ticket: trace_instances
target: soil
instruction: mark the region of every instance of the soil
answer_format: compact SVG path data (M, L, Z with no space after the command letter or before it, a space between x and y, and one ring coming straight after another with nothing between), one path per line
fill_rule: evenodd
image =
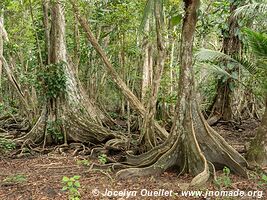
M81 186L78 190L82 199L87 200L98 200L115 199L119 200L128 199L156 199L216 199L258 199L259 196L262 199L267 199L267 180L265 184L260 183L262 178L262 172L258 173L249 170L249 179L245 179L230 173L229 177L225 176L223 171L217 171L217 177L219 181L216 185L213 181L199 189L203 191L235 191L239 190L244 192L255 191L255 196L251 197L247 196L243 197L219 197L213 196L205 198L203 197L183 197L181 193L187 190L195 190L192 188L188 189L188 184L192 178L186 174L178 177L178 174L174 172L166 172L157 176L134 178L119 180L115 179L115 173L108 170L96 170L90 169L90 164L94 162L100 162L97 158L94 159L87 156L73 156L73 150L70 150L62 154L55 150L45 154L30 155L18 158L4 156L0 157L0 200L61 200L65 200L69 198L69 192L62 190L63 185L62 180L63 176L72 177L79 174L80 178L79 181ZM245 153L248 142L254 135L258 122L254 121L245 121L241 125L225 123L219 123L214 128L235 148L241 153ZM104 196L106 189L110 192L121 191L120 196L113 193L113 196ZM126 191L131 192L132 196L128 198L124 195ZM155 196L149 196L153 192ZM161 193L158 197L156 192Z

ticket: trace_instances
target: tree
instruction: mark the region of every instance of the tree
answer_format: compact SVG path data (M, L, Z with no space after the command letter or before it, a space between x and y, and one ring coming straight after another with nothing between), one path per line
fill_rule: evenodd
M3 49L4 43L4 39L7 39L6 32L4 28L4 9L0 7L0 57L4 56L3 55ZM2 64L3 66L1 59L0 60L0 95L2 92ZM0 104L2 100L2 97L0 97Z
M119 137L123 140L121 133L115 133L107 128L104 127L105 123L109 124L109 120L95 104L92 100L87 97L82 88L76 76L71 62L67 55L66 45L64 7L62 2L58 0L55 1L50 1L51 11L51 28L49 38L46 39L49 43L50 51L49 59L50 64L45 66L40 75L40 81L42 82L43 92L45 99L43 103L44 105L40 116L30 132L17 140L18 141L29 143L30 142L37 144L41 142L45 145L48 143L53 143L57 142L59 136L61 141L64 133L65 145L68 140L84 142L91 142L96 143ZM112 146L112 139L109 144ZM46 24L44 28L49 28ZM47 18L47 13L44 14ZM47 7L44 11L46 12Z
M230 146L226 143L224 139L208 125L201 113L198 106L194 83L193 64L192 56L194 35L196 27L197 17L197 10L201 1L184 0L185 12L185 16L183 20L182 39L180 49L180 59L181 65L178 89L178 99L176 107L176 114L170 134L167 140L162 144L143 154L137 156L133 155L128 155L122 167L127 167L116 174L120 177L141 176L160 173L174 166L181 172L187 172L192 173L196 177L192 180L191 185L200 185L207 181L214 173L214 165L217 169L227 165L233 171L247 177L245 169L247 165L245 159Z
M213 122L217 122L221 118L226 121L232 120L233 116L232 105L232 92L234 83L234 79L228 78L223 77L218 80L217 87L217 92L210 109L210 112L208 121ZM230 15L227 21L227 29L223 30L223 37L222 52L227 55L231 55L232 57L236 57L240 55L242 45L238 34L237 34L239 29L238 20L235 16L234 18L235 11L240 3L237 1L232 1L230 4ZM238 73L238 67L234 63L227 61L221 64L225 65L226 70L229 74Z
M165 32L163 17L162 19L163 11L163 2L160 0L155 0L152 5L154 6L154 14L156 27L157 43L157 54L156 63L153 71L153 75L150 94L147 95L149 98L141 130L140 142L141 146L144 150L145 151L149 150L157 145L156 135L155 132L155 128L153 122L155 119L156 110L156 106L160 85L160 83L163 72L165 62L165 58L166 56L164 30Z

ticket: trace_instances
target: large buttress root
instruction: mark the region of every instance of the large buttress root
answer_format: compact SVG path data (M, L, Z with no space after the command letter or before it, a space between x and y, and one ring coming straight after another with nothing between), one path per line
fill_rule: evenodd
M176 133L172 133L165 143L144 154L137 156L133 156L129 155L124 163L126 165L131 168L121 170L116 175L121 178L132 176L140 176L158 174L170 168L176 167L178 172L187 172L195 175L195 178L191 181L191 186L201 185L214 175L214 168L220 169L225 166L229 167L234 172L242 176L247 177L247 174L245 168L247 164L244 158L228 144L226 142L222 137L209 126L202 115L199 111L195 103L192 103L191 110L185 117L183 124L179 129L176 129Z

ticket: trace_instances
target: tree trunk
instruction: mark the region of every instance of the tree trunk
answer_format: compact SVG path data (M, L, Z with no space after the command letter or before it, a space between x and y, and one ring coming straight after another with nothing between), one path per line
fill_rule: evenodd
M197 19L197 12L200 2L199 0L184 0L185 6L185 16L183 22L180 60L181 64L180 75L178 89L178 99L176 107L176 116L174 117L173 126L170 134L166 142L141 155L128 155L122 166L128 168L122 170L117 173L117 177L141 176L154 174L158 174L170 168L176 167L179 172L184 173L188 172L195 176L190 185L195 186L203 185L211 176L215 176L214 167L221 169L226 165L233 171L246 177L247 175L244 166L247 166L245 159L236 151L226 143L224 139L208 125L198 107L194 83L194 76L192 64L194 35Z
M149 88L150 88L152 84L153 72L153 63L152 50L152 46L149 40L149 34L151 29L150 22L148 19L145 28L145 32L146 36L144 37L144 41L143 48L145 53L144 56L144 60L142 74L142 85L141 98L141 102L144 104L142 105L146 105L147 100L146 98L148 94Z
M159 2L155 2L154 5L154 14L156 22L157 44L157 51L156 64L154 69L153 80L151 87L151 94L148 94L149 98L149 99L145 116L143 122L141 130L141 134L140 139L141 149L143 148L144 151L147 151L156 146L157 144L155 129L153 122L155 120L156 108L156 104L157 102L160 85L161 78L163 73L165 58L166 53L165 49L164 28L164 23L162 19L161 18L161 13L163 12L162 7L162 6Z
M45 64L48 65L50 64L50 36L49 31L50 33L49 20L49 0L44 0L42 1L43 7L43 21L45 36L45 46L47 53L46 58L46 60Z
M256 134L255 138L251 141L249 149L247 153L247 158L249 163L253 166L257 166L257 165L265 167L267 166L267 96L266 94L265 106L266 106L264 115L263 116L261 124L258 129Z
M213 101L210 111L211 112L209 116L208 122L214 122L220 120L218 119L222 119L226 121L229 121L233 119L232 103L232 90L231 83L233 86L234 82L231 78L225 79L224 77L220 79L219 78L217 85L217 93ZM230 12L231 14L228 19L228 30L224 30L223 45L222 50L225 54L233 56L237 56L240 52L241 48L241 42L236 34L237 29L239 28L237 19L234 15L234 11L235 11L237 7L237 3L236 2L232 2L230 6ZM228 73L231 74L234 72L238 72L238 68L235 66L230 68L226 65L230 65L233 63L226 62L224 64ZM218 120L213 120L215 118Z

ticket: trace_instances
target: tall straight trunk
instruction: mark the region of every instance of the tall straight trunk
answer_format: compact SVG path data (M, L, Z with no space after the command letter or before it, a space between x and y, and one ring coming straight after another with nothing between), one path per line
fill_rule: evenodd
M141 155L128 155L122 166L128 168L119 171L116 175L120 178L134 176L141 176L154 174L158 174L170 168L176 167L182 173L188 172L196 177L191 182L191 186L202 186L211 177L216 173L214 167L221 169L226 165L233 171L247 177L246 170L242 167L247 166L245 159L226 143L224 139L207 124L198 106L194 84L193 59L193 47L194 33L196 28L197 16L197 11L201 0L184 0L185 6L185 16L183 21L182 38L180 49L180 60L181 64L178 89L178 97L176 109L176 115L173 120L173 126L171 130L170 135L166 141L162 144Z
M222 78L218 80L217 87L217 93L214 99L210 110L211 112L209 116L209 122L213 122L217 121L222 118L223 120L228 121L233 119L232 102L232 95L233 93L231 85L235 84L234 83L233 79L229 78L226 80ZM232 56L239 56L241 49L241 42L236 32L239 27L238 23L238 19L234 16L234 12L237 8L237 3L233 1L230 6L230 15L228 19L228 29L224 31L223 43L222 50L225 54ZM238 68L235 66L229 69L229 65L234 64L232 63L226 62L222 64L224 64L229 74L231 74L234 72L238 73Z
M78 76L79 70L79 66L78 68L80 61L80 34L78 25L78 21L76 17L74 15L74 56L73 58L74 62L73 60L76 69L76 73Z
M121 46L120 57L119 55L121 65L122 79L125 81L127 77L126 74L127 74L126 63L125 46L125 34L124 32L121 36L121 41L120 48ZM121 98L121 109L120 111L122 116L125 116L125 99L123 95Z

